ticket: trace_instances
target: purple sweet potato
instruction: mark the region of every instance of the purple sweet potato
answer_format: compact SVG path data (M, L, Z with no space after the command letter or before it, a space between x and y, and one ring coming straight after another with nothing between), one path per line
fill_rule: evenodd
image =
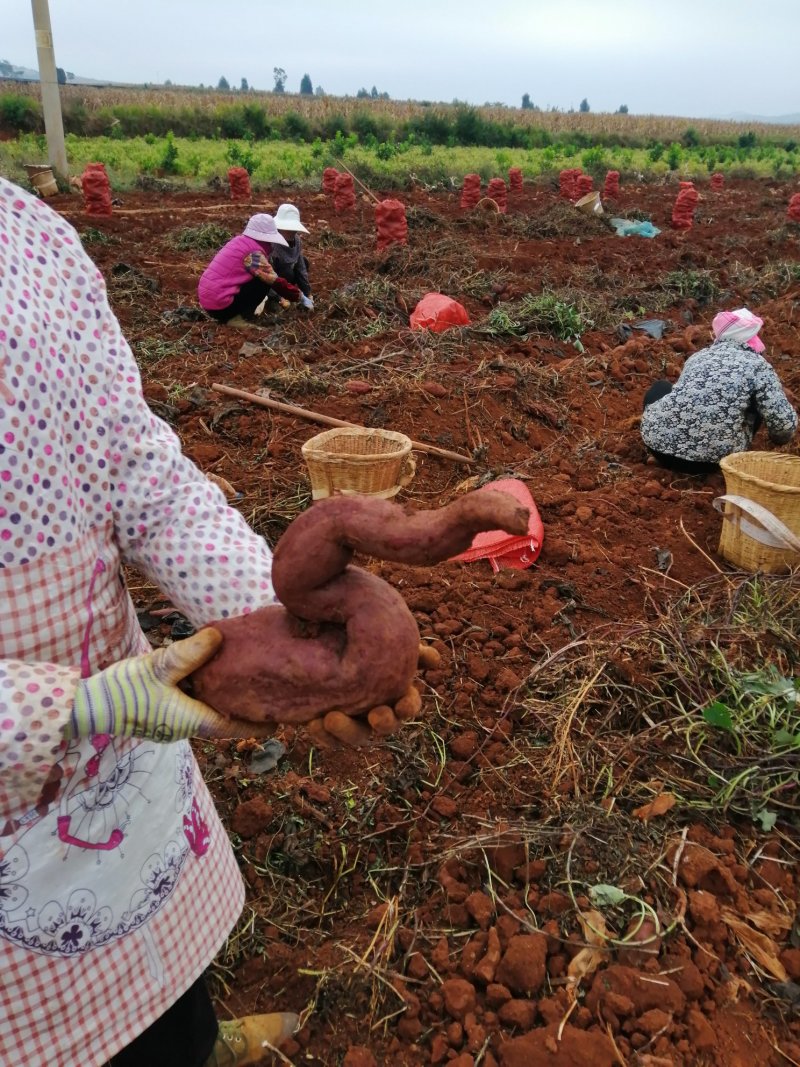
M477 532L499 528L518 535L526 533L528 514L509 494L485 491L465 496L437 511L411 511L391 502L368 497L333 497L316 503L292 523L276 547L272 579L280 604L212 624L223 633L224 643L215 657L191 676L194 695L223 714L252 721L305 722L333 709L350 715L399 701L409 690L418 664L419 638L416 623L401 596L388 583L349 563L355 551L387 561L431 566L466 549Z

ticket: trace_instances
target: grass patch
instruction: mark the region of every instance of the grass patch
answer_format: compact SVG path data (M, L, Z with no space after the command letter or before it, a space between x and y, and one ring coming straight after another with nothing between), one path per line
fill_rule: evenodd
M223 246L233 236L226 227L212 222L191 227L184 227L169 234L165 240L166 245L180 251L191 251L207 253L214 252Z
M666 290L681 298L690 298L696 300L701 306L707 304L716 298L719 293L719 287L712 272L708 270L682 270L670 272L665 278L663 284Z

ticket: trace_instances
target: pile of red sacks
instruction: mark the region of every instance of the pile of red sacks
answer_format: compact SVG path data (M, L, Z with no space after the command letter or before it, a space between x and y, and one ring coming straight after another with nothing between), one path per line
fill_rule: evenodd
M508 193L505 181L501 178L492 178L488 184L486 194L487 198L492 200L497 204L498 208L501 213L506 213L507 209Z
M393 244L406 244L408 228L404 203L394 199L387 199L376 204L377 250L382 250Z
M252 193L248 171L243 167L231 167L228 171L228 177L231 199L235 201L249 201L252 197Z
M460 203L460 209L471 209L476 206L481 197L481 178L479 174L472 173L465 176L463 180Z
M687 230L692 228L695 210L699 199L699 195L692 182L680 182L680 189L673 208L672 217L672 227Z
M724 186L724 175L719 172L712 174L710 181L711 189L715 191L721 190Z
M512 192L520 192L523 188L523 176L521 168L515 167L510 168L508 173L509 187Z
M607 171L602 194L603 199L618 198L620 194L620 175L619 171L613 170Z
M81 178L81 185L84 198L86 215L109 217L112 213L110 182L103 163L88 163Z
M788 217L791 221L800 223L800 193L795 193L790 200L788 210Z
M354 209L356 201L354 181L352 175L346 172L342 172L337 175L334 190L334 208L337 213Z
M322 189L327 195L334 195L336 180L339 173L337 169L332 167L328 167L324 169L322 177Z
M578 176L582 173L581 168L571 168L560 171L559 176L559 188L561 197L573 201L578 199L577 182Z

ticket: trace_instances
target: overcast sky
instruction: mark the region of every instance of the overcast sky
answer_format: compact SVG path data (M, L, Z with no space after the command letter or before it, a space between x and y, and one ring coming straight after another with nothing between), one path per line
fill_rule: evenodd
M388 5L377 0L290 0L279 3L249 0L49 0L57 64L80 76L133 82L216 83L222 74L236 87L244 76L253 88L271 89L273 66L286 69L288 91L297 91L304 72L331 94L351 94L374 85L398 99L498 101L517 106L526 91L537 106L577 107L585 96L593 111L612 111L626 103L631 112L693 116L723 116L738 112L773 116L800 111L800 74L798 67L800 0L471 0L402 0ZM0 0L0 58L33 68L37 63L29 0Z

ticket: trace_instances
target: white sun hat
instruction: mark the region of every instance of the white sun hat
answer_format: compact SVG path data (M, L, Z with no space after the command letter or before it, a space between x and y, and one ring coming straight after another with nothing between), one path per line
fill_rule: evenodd
M275 215L275 224L279 230L309 233L308 230L301 222L299 209L295 205L288 203L284 203L279 206Z
M280 234L276 225L276 220L270 214L262 213L251 216L242 234L261 242L288 246L286 239Z

